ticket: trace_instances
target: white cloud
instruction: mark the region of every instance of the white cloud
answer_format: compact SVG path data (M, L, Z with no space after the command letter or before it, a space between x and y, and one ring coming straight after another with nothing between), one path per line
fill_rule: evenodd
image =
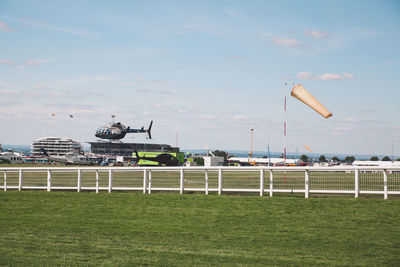
M291 47L295 47L300 45L300 42L295 39L291 38L272 38L271 41L273 43L280 46Z
M336 127L335 130L338 131L347 131L351 129L347 127L346 127Z
M329 33L328 32L318 31L313 31L305 30L304 33L306 36L310 36L315 38L317 39L321 39L329 36Z
M357 118L353 117L346 118L346 121L349 122L357 122L361 121Z
M261 25L263 24L253 21L250 19L232 10L225 10L225 14L226 13L230 16L243 22L251 24L260 26Z
M140 93L144 94L151 93L151 90L143 88L139 89L138 90L137 88L136 93Z
M48 24L44 22L35 21L28 19L24 19L19 21L22 22L22 23L32 27L45 29L57 31L71 34L75 35L86 36L90 36L90 34L80 31L78 31L66 28Z
M5 82L4 82L0 80L0 86L7 88L18 89L18 85L17 87L16 85Z
M13 97L21 95L20 94L20 92L15 90L0 90L0 95L3 96L13 96Z
M6 19L6 20L15 22L23 24L23 25L32 27L62 32L75 35L86 36L94 36L94 34L75 30L70 29L49 24L44 22L31 20L32 19L22 19L14 17L8 16L0 15L0 17ZM10 28L2 21L0 21L0 31L13 31L15 30Z
M247 117L245 115L241 114L241 115L234 116L233 119L236 120L247 120Z
M182 26L184 30L185 31L198 32L202 32L210 34L216 36L218 36L227 31L224 27L217 22L213 21L212 20L211 22L209 18L201 17L192 17L191 19Z
M213 120L217 118L213 115L201 114L197 115L192 116L197 119L212 120Z
M31 59L27 61L23 64L26 65L31 66L35 66L40 64L47 63L53 61L53 59Z
M343 75L344 78L347 79L354 79L355 78L354 75L347 73L344 72Z
M9 32L15 31L15 29L13 29L7 26L5 22L1 21L0 22L0 31Z
M298 78L304 80L338 80L353 79L355 78L354 75L347 73L343 73L343 75L342 76L338 74L327 73L320 75L314 75L308 72L299 72L297 75Z
M8 59L0 59L0 64L13 65L14 65L14 62Z
M158 91L159 94L168 95L172 95L173 93L172 92L168 90L161 89L159 90Z

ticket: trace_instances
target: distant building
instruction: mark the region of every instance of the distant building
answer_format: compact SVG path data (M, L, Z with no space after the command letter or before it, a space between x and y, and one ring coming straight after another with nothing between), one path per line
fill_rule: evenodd
M204 161L204 165L205 167L218 166L223 166L224 162L224 157L218 156L210 157L212 156L205 156L203 157Z
M40 149L45 149L50 156L65 156L69 152L75 152L82 153L82 147L80 143L70 138L52 137L43 137L45 138L40 138L36 140L32 143L31 152L33 156L38 156L44 154Z
M389 161L370 161L356 160L351 164L354 166L374 166L382 168L387 168L400 167L400 162L398 161L393 161L395 162Z
M228 162L233 163L244 164L244 165L248 164L259 165L284 166L285 162L284 158L250 158L252 159L245 157L232 157L228 159ZM299 159L286 159L286 165L293 166L299 163Z
M179 147L173 147L169 145L165 144L130 143L114 142L88 142L91 146L91 153L107 155L120 156L126 156L131 157L135 150L139 152L160 152L179 153Z

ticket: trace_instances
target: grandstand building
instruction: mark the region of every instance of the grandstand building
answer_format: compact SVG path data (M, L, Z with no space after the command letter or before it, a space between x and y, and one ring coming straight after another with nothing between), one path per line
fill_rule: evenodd
M33 156L38 156L44 154L40 149L45 149L50 156L65 156L69 152L76 152L80 153L82 151L82 147L80 143L70 138L52 137L43 137L45 138L40 138L36 140L32 143L31 152Z
M112 142L88 142L91 146L91 153L107 155L126 156L131 157L135 150L142 152L152 152L179 153L179 147L173 147L169 145L165 144L132 143Z

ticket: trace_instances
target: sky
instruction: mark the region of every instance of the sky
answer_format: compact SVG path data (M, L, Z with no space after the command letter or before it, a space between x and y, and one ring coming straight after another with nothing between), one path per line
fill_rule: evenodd
M249 151L250 147L250 129L254 129L254 150L267 151L267 136L271 151L283 151L283 106L285 89L287 93L287 147L289 152L305 152L304 145L308 146L316 153L391 155L393 147L394 155L400 155L400 1L310 1L110 1L92 0L14 1L0 0L0 143L28 145L38 138L48 136L71 137L83 143L96 140L94 134L97 128L110 122L112 114L116 115L115 120L133 128L146 127L154 119L151 141L143 134L132 134L125 137L124 142L149 142L175 145L177 140L182 149L203 149L205 145L212 149ZM327 120L290 95L291 87L299 82L334 114Z

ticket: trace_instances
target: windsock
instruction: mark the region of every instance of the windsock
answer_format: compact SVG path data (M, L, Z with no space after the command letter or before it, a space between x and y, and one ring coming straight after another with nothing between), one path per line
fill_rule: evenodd
M313 96L300 84L298 84L293 87L291 94L292 96L298 99L313 109L321 115L326 118L332 117L332 113L328 110Z
M311 152L312 154L312 150L306 145L305 144L305 148Z

